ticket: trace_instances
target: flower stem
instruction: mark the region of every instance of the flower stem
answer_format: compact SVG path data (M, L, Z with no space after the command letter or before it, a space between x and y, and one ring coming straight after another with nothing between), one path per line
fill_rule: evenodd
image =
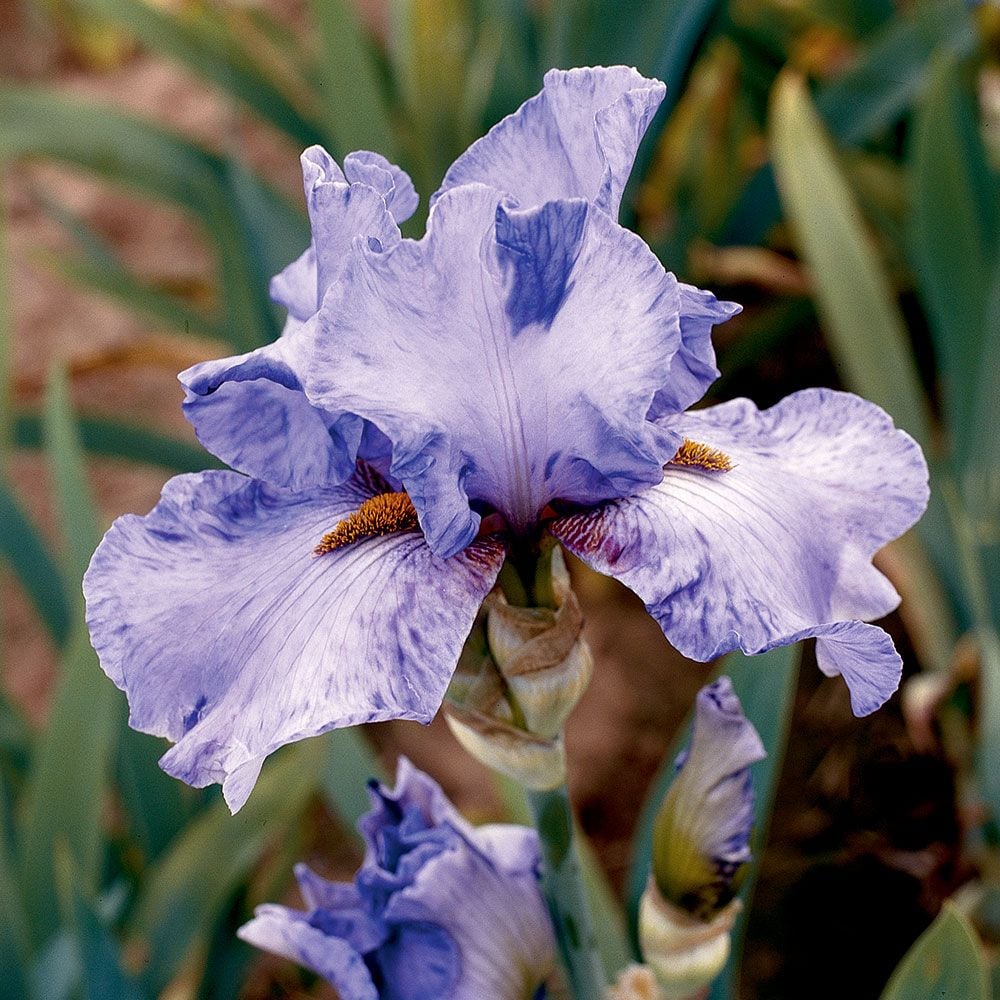
M594 931L573 834L573 817L566 787L562 785L551 791L527 791L528 802L540 837L543 861L542 884L555 928L558 947L568 975L572 994L575 1000L604 1000L606 981L597 948Z

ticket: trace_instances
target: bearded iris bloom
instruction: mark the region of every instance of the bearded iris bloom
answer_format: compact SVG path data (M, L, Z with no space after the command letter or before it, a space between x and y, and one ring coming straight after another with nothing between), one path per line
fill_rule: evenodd
M186 371L187 411L203 441L238 470L176 477L150 515L118 520L96 553L85 581L90 631L106 672L129 696L132 726L176 741L161 765L196 786L220 780L234 810L246 800L266 755L286 743L336 727L391 718L429 721L439 706L468 632L505 559L533 552L545 531L598 571L616 577L637 593L679 651L703 661L738 648L749 654L815 636L820 669L845 677L858 715L881 706L898 684L901 662L885 632L865 622L894 609L899 596L870 563L874 552L915 523L927 502L927 470L918 446L877 407L847 393L807 389L762 412L746 399L688 413L717 375L710 330L739 308L677 281L614 216L640 139L661 98L663 86L620 67L548 73L543 91L456 160L436 196L423 240L400 239L393 212L413 210L406 175L368 153L348 161L371 169L344 176L320 150L304 157L314 247L273 286L293 316L276 346Z
M545 982L555 966L554 937L537 879L540 860L537 833L525 827L501 824L473 828L462 818L433 780L401 757L394 791L372 785L373 809L358 824L366 843L365 861L352 883L331 883L300 864L295 872L307 911L269 904L258 907L253 920L238 931L243 940L305 965L332 984L344 1000L535 1000L544 996Z

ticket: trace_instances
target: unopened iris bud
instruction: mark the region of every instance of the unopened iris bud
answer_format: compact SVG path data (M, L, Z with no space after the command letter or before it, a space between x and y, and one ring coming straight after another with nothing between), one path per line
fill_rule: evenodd
M480 650L467 650L449 690L445 716L454 735L473 756L532 790L550 790L565 780L565 751L561 735L564 723L589 683L592 670L592 656L581 636L583 618L559 547L551 550L551 584L554 608L511 606L500 593L492 594L485 607L485 643Z
M565 748L560 737L548 738L533 734L515 723L515 717L500 677L493 666L486 666L479 682L466 686L463 700L459 702L451 691L445 705L445 718L452 732L468 753L491 768L512 778L526 788L543 791L558 787L564 781L566 766Z
M677 775L664 800L653 829L652 874L640 907L640 941L645 961L654 970L666 997L688 998L710 983L723 967L730 951L729 933L741 905L734 897L750 857L750 839L753 817L753 791L749 767L766 755L758 733L744 715L729 678L723 677L699 691L691 745L677 760Z
M589 648L581 637L583 617L571 585L561 548L554 546L549 556L551 586L555 609L511 607L501 596L490 606L487 618L487 636L490 653L524 719L524 729L540 736L554 738L561 733L566 720L589 684L593 663Z
M650 880L640 902L639 919L640 946L644 959L653 972L660 988L656 996L662 1000L694 1000L721 972L730 954L730 932L742 907L740 900L735 898L706 921L694 916L687 910L673 904L662 897L654 880Z

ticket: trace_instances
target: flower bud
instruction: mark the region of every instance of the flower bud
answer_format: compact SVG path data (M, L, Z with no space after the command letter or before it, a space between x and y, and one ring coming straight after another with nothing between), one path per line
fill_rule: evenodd
M583 620L559 547L551 550L551 583L555 609L514 607L497 591L485 603L484 624L485 643L477 647L475 637L469 643L449 690L445 716L454 735L473 756L530 789L551 790L565 781L565 751L561 735L564 722L586 688L592 672L592 657L581 635Z
M640 947L645 961L655 974L663 1000L687 1000L697 995L715 979L725 965L730 953L730 932L742 905L739 899L733 899L707 922L664 899L652 877L640 901L639 922Z
M473 828L456 810L435 782L401 757L394 791L373 782L371 810L358 824L366 845L365 859L352 883L332 883L301 864L295 871L306 909L269 904L257 907L254 918L237 933L245 941L305 965L330 983L345 1000L400 1000L406 998L489 998L493 1000L526 1000L548 994L548 982L555 978L556 943L549 914L539 885L540 847L536 831L505 823Z
M659 986L652 970L644 965L633 964L620 971L614 984L607 989L606 1000L664 1000L664 995Z
M692 739L688 750L677 758L677 774L662 804L654 825L652 860L653 876L662 898L707 922L734 896L745 865L751 858L749 842L753 818L753 790L749 767L766 755L758 733L744 715L728 677L722 677L698 692Z
M460 705L450 702L446 704L445 719L454 736L471 755L493 769L510 777L525 787L537 791L549 791L564 783L566 770L566 758L563 742L560 737L549 739L535 735L504 720L503 715L510 710L509 705L500 697L492 711L484 711L468 705Z
M639 935L644 962L654 971L665 1000L685 1000L699 995L723 969L730 951L730 930L742 904L734 896L751 855L749 845L753 814L753 793L749 766L766 755L758 733L744 715L729 678L723 677L699 691L690 747L677 758L677 773L653 825L652 873L640 904Z
M561 549L555 546L551 552L551 582L556 609L513 607L500 596L490 606L487 619L487 635L490 652L524 718L524 728L540 736L554 738L561 732L568 716L589 684L593 663L589 648L580 636L584 619L572 589Z

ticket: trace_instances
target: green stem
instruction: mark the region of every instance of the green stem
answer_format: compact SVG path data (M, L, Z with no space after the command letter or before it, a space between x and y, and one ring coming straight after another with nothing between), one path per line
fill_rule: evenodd
M543 861L542 884L555 928L558 947L568 975L572 996L577 1000L604 1000L606 981L598 951L579 861L573 835L573 817L567 790L564 785L550 791L527 791L528 802L540 837Z

